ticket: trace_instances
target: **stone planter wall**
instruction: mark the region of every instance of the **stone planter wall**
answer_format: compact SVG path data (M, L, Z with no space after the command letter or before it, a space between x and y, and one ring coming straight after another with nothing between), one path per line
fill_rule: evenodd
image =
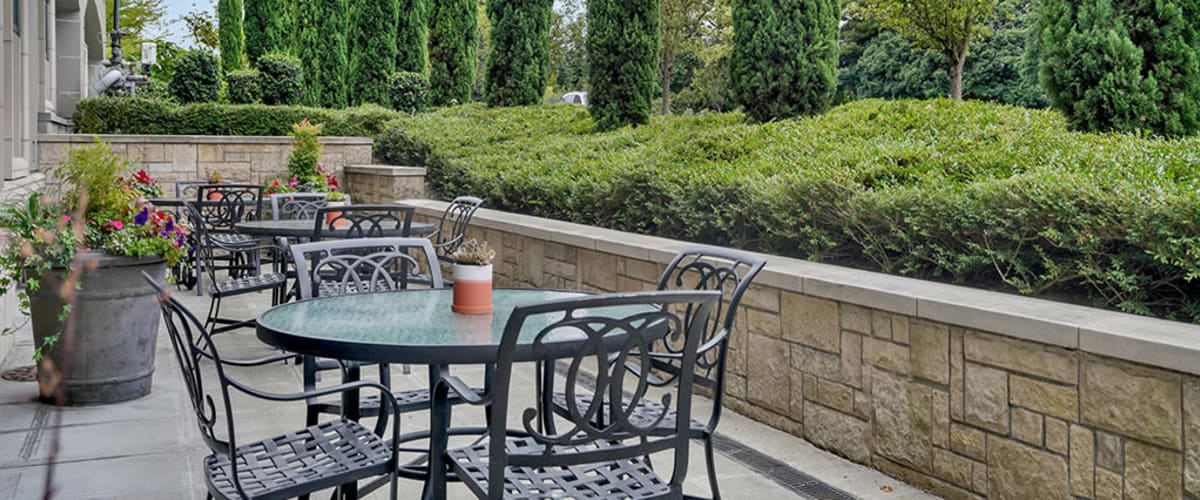
M399 199L426 197L425 168L382 165L349 165L344 169L345 189L352 194L354 201L361 204L387 204Z
M823 448L948 498L1048 499L1079 498L1182 498L1200 495L1200 326L1166 321L770 256L768 265L747 295L732 342L727 405L733 410L802 437ZM471 233L497 246L496 285L555 287L608 291L651 290L668 261L685 243L484 209L475 216ZM428 221L442 212L445 202L409 200Z
M291 150L291 137L99 135L115 151L136 161L152 175L159 179L168 195L174 195L174 181L204 179L206 171L220 171L228 181L262 184L275 179L282 180L286 171L286 162ZM343 169L348 165L369 164L372 160L372 139L360 137L322 137L324 147L320 165L345 180ZM51 135L39 136L39 164L43 171L61 162L71 148L92 143L97 136L77 134Z

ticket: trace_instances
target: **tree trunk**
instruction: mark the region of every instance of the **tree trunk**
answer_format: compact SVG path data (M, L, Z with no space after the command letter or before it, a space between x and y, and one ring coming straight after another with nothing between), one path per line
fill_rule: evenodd
M968 51L966 43L964 47L950 59L951 65L949 74L950 78L950 88L949 97L954 100L961 101L963 94L963 72Z
M671 59L665 58L660 63L661 91L662 97L661 114L665 116L670 114L670 105L671 91L670 87L671 79Z

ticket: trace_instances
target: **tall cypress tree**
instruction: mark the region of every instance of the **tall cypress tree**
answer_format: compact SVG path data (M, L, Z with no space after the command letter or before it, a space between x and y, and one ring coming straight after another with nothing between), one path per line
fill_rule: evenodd
M547 84L549 57L549 34L553 0L489 0L486 6L488 17L492 21L491 42L491 51L488 55L485 85L485 100L489 106L513 106L537 104L541 102Z
M251 0L245 4L245 19L244 23L245 39L245 51L251 65L255 64L260 56L269 52L285 51L288 46L289 29L286 14L287 0Z
M470 100L476 69L476 49L478 38L477 16L477 0L435 0L433 5L429 38L430 86L430 102L435 105L447 105L454 101L465 103Z
M347 102L346 75L348 65L347 46L347 0L304 0L296 5L296 53L302 64L305 92L305 102L310 105L332 108L345 107Z
M752 119L764 121L821 113L830 107L837 85L838 48L837 44L839 9L837 0L733 0L733 14L734 34L730 65L732 94Z
M429 17L431 6L428 0L399 0L398 10L397 37L396 41L397 51L395 67L399 71L421 73L426 72L428 61L428 33Z
M397 0L360 0L355 2L352 10L351 31L351 45L355 49L350 53L349 100L352 105L371 103L387 106L390 102L388 90L391 75L395 72L395 63L397 55L397 39L393 34L397 31L398 5Z
M1097 0L1043 0L1039 26L1041 31L1039 77L1054 107L1064 114L1072 129L1093 131L1147 131L1170 136L1190 135L1200 131L1200 27L1194 21L1200 17L1200 0L1164 0L1156 2Z
M218 12L219 37L221 53L222 70L227 73L244 68L243 11L242 0L219 0L217 8Z
M659 42L659 0L589 0L587 18L588 28L587 39L590 111L598 130L610 130L626 125L645 124L650 118L656 82Z

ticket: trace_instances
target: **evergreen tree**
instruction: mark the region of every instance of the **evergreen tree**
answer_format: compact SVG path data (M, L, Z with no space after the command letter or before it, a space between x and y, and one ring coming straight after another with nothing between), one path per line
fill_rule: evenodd
M346 71L348 66L347 55L347 0L305 0L296 4L296 53L302 64L305 92L305 101L308 105L335 108L345 107L347 102Z
M433 4L429 33L430 101L433 105L448 105L455 101L465 103L470 100L476 69L476 52L478 40L477 17L477 0L435 0Z
M398 4L397 0L361 0L354 2L352 13L351 45L355 49L350 53L349 100L352 105L371 103L388 106L390 102L388 92L391 75L395 72L395 63L397 55L397 38L391 34L397 31Z
M1054 107L1066 115L1069 124L1075 129L1095 131L1147 131L1170 136L1195 134L1200 128L1200 28L1194 21L1200 17L1200 0L1163 0L1155 2L1114 2L1110 0L1044 0L1040 14L1041 31L1039 77Z
M428 62L428 33L429 16L432 0L399 0L398 11L397 42L397 53L395 66L397 71L419 73L425 73Z
M285 51L289 44L289 21L286 17L287 0L251 0L245 4L245 19L244 23L245 37L245 51L250 64L254 65L262 55L270 52Z
M553 0L488 0L487 13L493 24L491 34L491 51L487 60L485 100L489 106L513 106L539 104L547 86L549 51L549 34Z
M598 130L610 130L626 125L645 124L649 119L656 87L659 44L659 0L589 0L587 15L588 30L587 39L590 112Z
M830 106L837 86L837 36L839 12L837 0L733 0L734 33L731 60L731 85L736 101L743 105L748 115L755 120L766 121L824 112Z
M242 5L242 0L217 0L218 20L222 70L227 73L244 68L243 10Z

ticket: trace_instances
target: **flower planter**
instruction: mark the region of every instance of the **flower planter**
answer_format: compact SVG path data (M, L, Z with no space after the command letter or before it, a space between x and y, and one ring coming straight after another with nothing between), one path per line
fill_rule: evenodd
M211 201L218 201L223 199L223 194L218 191L211 191L207 193L207 199Z
M56 371L70 363L70 376L63 381L67 405L107 404L139 398L149 394L154 370L155 349L161 314L154 289L141 278L141 271L164 280L166 273L165 262L159 258L119 257L96 253L98 267L84 275L71 313L74 327L73 348L68 353L64 334L54 346L46 350L46 356L38 368L39 386L44 390L54 390L47 381L57 378L45 361L50 361ZM61 269L44 274L38 293L30 293L30 305L35 345L42 345L43 339L63 331L58 318L64 303L58 292L62 286ZM41 394L44 400L53 402L51 394Z
M492 294L493 268L491 264L483 266L460 264L454 264L453 269L453 293L452 312L466 314L488 314L493 311Z
M335 228L339 229L345 227L348 222L347 220L340 220L335 223L334 220L342 215L342 211L331 211L325 213L325 222L327 226L330 225ZM325 206L327 208L347 206L345 201L327 201Z

